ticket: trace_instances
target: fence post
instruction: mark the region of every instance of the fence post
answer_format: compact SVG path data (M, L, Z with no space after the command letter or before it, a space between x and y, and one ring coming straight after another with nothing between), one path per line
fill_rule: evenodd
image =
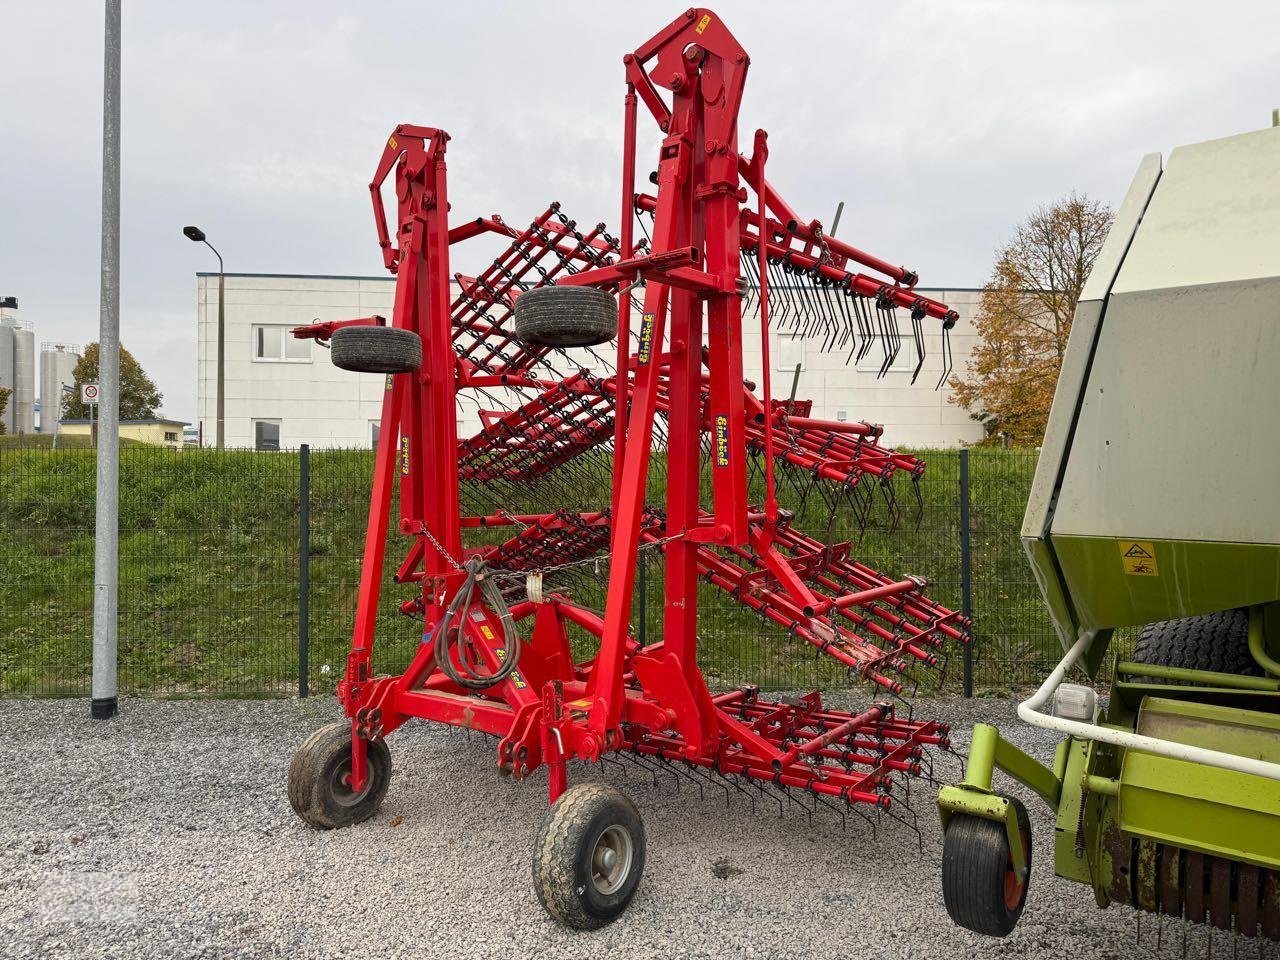
M642 552L638 558L639 575L638 592L640 613L637 628L637 637L640 647L644 647L646 644L647 624L647 559Z
M970 502L971 492L969 466L969 449L962 449L959 453L959 512L962 614L967 618L972 618L972 572ZM970 699L973 695L973 645L973 641L963 647L963 680L964 696Z
M304 443L300 447L299 474L299 648L298 696L305 699L309 693L309 571L309 488L310 484L309 457L309 445Z

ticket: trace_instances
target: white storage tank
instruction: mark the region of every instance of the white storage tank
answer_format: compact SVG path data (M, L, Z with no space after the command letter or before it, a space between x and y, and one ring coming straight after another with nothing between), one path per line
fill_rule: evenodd
M0 388L11 391L10 398L0 422L4 425L6 433L13 433L15 400L13 395L15 370L14 365L15 333L18 327L17 308L17 299L12 297L2 297L0 301Z
M74 345L47 342L42 344L40 356L40 433L54 434L62 409L63 387L74 385L74 369L80 358L80 348Z
M13 408L13 434L30 434L35 432L36 364L36 344L34 332L28 327L20 325L14 330L14 386L10 404Z

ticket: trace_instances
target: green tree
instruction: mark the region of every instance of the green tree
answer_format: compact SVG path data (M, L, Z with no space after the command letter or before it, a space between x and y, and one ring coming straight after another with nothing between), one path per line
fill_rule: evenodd
M0 435L6 433L6 428L3 419L4 414L7 408L8 402L11 395L11 389L0 387Z
M1114 219L1108 205L1074 194L1052 206L1038 209L1016 228L1013 238L999 250L991 279L985 284L975 325L981 339L969 357L966 374L950 378L951 402L966 408L986 429L986 444L1038 445L1042 440L1077 301Z
M154 418L162 397L155 384L129 352L122 346L120 350L120 406L119 415L121 420L141 420ZM74 390L63 399L63 418L68 419L87 419L89 415L88 406L81 401L81 386L85 383L99 382L99 345L95 342L87 345L73 372Z

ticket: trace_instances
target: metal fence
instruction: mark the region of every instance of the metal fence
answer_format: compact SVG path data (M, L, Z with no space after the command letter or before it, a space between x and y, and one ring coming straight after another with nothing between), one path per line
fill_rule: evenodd
M301 452L178 450L130 446L121 453L120 680L122 691L160 695L276 696L330 690L343 670L353 620L373 463L370 451L311 451L307 460L308 510L300 511L304 473ZM1037 457L1033 450L925 451L928 468L917 489L899 487L901 518L891 529L888 509L875 511L865 531L841 513L830 528L808 532L857 543L855 556L886 573L925 575L930 595L957 609L965 603L961 493L968 493L968 580L976 637L971 668L977 689L1037 683L1061 655L1017 536ZM89 689L92 627L94 462L92 451L0 448L0 696L86 695ZM702 666L712 684L727 687L749 682L772 688L831 687L849 683L838 665L755 618L730 598L707 585L700 628ZM404 596L390 584L383 592L379 623L380 668L393 670L406 663L418 639L419 624L395 613ZM652 558L643 565L636 626L653 640L661 631L661 572ZM959 656L953 656L944 682L958 692L963 682ZM387 551L387 580L402 555L398 545ZM962 484L962 463L967 460L968 483Z

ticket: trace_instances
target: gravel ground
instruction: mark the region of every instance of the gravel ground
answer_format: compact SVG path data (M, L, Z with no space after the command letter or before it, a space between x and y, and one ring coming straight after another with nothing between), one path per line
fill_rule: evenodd
M130 702L113 722L91 722L86 701L1 702L0 721L7 732L0 753L0 955L7 957L565 957L963 957L1124 958L1150 955L1136 942L1134 914L1124 909L1096 910L1090 890L1052 877L1048 810L1023 791L1038 841L1033 884L1022 924L1005 941L986 940L952 926L941 903L939 831L927 784L919 783L913 804L922 832L923 854L912 831L887 819L875 833L865 824L774 811L711 791L700 801L693 786L612 777L634 798L645 820L649 855L641 888L623 918L596 934L568 932L547 919L528 879L532 840L545 810L545 778L516 785L495 772L494 742L412 722L390 738L395 775L381 812L364 825L329 833L310 830L293 815L285 796L286 767L297 744L318 725L340 716L334 701ZM1048 760L1054 738L1016 722L1011 700L925 701L917 709L953 722L962 747L975 720L995 720L1023 749ZM938 774L950 778L957 764L943 757ZM1144 943L1153 940L1154 922L1146 922Z

